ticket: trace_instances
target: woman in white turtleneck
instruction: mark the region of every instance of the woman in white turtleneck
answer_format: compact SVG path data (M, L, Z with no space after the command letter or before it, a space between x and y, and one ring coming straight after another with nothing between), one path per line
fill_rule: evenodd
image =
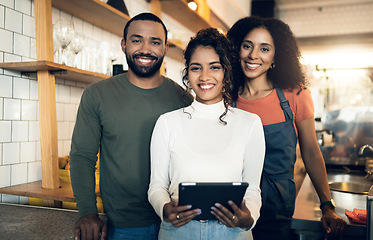
M148 194L150 202L162 220L159 239L179 239L184 240L206 239L252 239L251 231L258 218L261 205L261 199L259 187L264 158L265 146L263 130L261 120L257 115L229 107L232 102L231 97L231 69L228 56L232 51L229 43L225 37L215 29L209 28L200 31L188 44L184 56L186 60L185 74L183 79L196 95L194 102L188 107L161 115L154 129L151 144L151 179ZM189 206L178 206L178 185L182 182L242 182L250 183L240 207L230 203L234 213L217 203L210 211L218 220L200 221L192 219L201 213L201 209L193 209Z

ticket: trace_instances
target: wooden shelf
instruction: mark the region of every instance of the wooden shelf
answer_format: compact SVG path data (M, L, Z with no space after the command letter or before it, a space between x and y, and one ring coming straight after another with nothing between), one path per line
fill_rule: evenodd
M31 62L20 62L0 63L0 67L9 70L18 71L25 75L31 75L36 74L37 71L43 70L47 70L54 74L55 76L70 80L87 83L91 83L99 81L110 77L103 74L87 71L72 67L52 62L46 61L33 61Z
M0 188L0 193L5 194L21 196L38 198L46 200L62 201L69 202L75 202L75 197L74 199L71 183L69 182L60 181L60 188L54 189L48 189L42 188L42 184L41 180L36 182L28 183L4 188ZM96 193L99 197L99 187L100 186L96 185Z
M130 18L129 16L107 4L99 0L63 0L65 1L57 0L52 0L52 6L63 11L72 15L95 25L119 36L123 36L123 30L125 25Z
M184 0L164 0L166 1L161 1L162 11L166 13L186 27L190 30L195 33L199 30L204 28L211 27L221 28L224 32L228 31L229 27L222 21L217 17L213 11L211 11L210 16L210 22L208 22L199 15L198 13L191 10L189 8Z
M130 17L122 12L103 2L99 0L63 0L65 1L57 0L52 0L52 6L74 16L106 30L118 36L122 37L125 24L129 21ZM173 40L169 39L170 48L167 56L179 61L183 61L182 55L184 47Z

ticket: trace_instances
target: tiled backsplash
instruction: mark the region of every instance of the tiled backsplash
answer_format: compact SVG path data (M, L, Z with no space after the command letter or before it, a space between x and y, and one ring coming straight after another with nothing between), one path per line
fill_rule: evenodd
M0 187L4 187L41 180L40 134L38 104L38 87L36 78L22 76L19 72L0 69ZM33 0L0 0L0 62L16 62L36 60L36 50L34 4ZM69 154L70 149L72 132L74 127L77 109L79 104L81 95L87 85L83 83L56 78L56 102L58 145L58 156L65 156ZM52 13L52 21L55 22L59 17L73 20L75 31L82 33L87 37L87 45L108 42L111 47L121 55L117 62L125 64L125 57L120 48L121 36L117 36L82 20L53 8ZM166 75L178 82L181 83L181 74L184 64L173 59L165 57L165 64L167 71ZM149 4L145 1L126 1L127 7L130 11L130 17L143 11L149 11ZM0 194L0 202L27 203L29 198ZM183 30L182 25L165 15L165 22L169 29L176 29ZM189 34L188 39L193 34L186 30Z

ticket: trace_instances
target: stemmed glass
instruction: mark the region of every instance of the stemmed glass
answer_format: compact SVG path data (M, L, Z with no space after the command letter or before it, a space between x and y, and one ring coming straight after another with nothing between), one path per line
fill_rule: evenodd
M68 52L66 49L72 40L74 36L74 25L72 21L60 18L57 21L54 25L54 28L55 36L57 40L60 44L59 53L59 63L67 65L67 63L68 55L67 57Z
M60 61L60 50L59 52L61 45L60 47L60 42L58 41L56 36L55 25L53 25L53 44L54 58L54 62L59 63Z
M73 54L72 57L73 58L72 62L72 66L78 68L82 68L82 57L81 50L83 49L85 42L85 37L83 34L75 32L74 37L71 42L69 46Z

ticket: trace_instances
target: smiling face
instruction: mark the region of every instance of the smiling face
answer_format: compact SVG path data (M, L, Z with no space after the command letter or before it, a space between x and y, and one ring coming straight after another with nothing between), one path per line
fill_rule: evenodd
M196 101L206 104L212 104L217 103L223 99L222 88L223 88L224 72L222 65L221 65L219 57L215 50L211 47L200 46L196 48L191 56L190 63L188 67L188 79L192 88L196 95Z
M260 79L267 79L267 72L273 62L274 62L275 48L273 39L269 31L263 28L255 28L250 32L246 35L241 45L240 52L240 61L242 69L244 74L249 80Z
M140 77L150 77L154 75L159 71L163 61L166 52L168 47L165 42L165 35L164 30L161 24L153 21L145 21L141 20L132 22L128 29L127 39L122 40L122 49L126 55L127 62L129 67L129 71L133 71L137 75Z

